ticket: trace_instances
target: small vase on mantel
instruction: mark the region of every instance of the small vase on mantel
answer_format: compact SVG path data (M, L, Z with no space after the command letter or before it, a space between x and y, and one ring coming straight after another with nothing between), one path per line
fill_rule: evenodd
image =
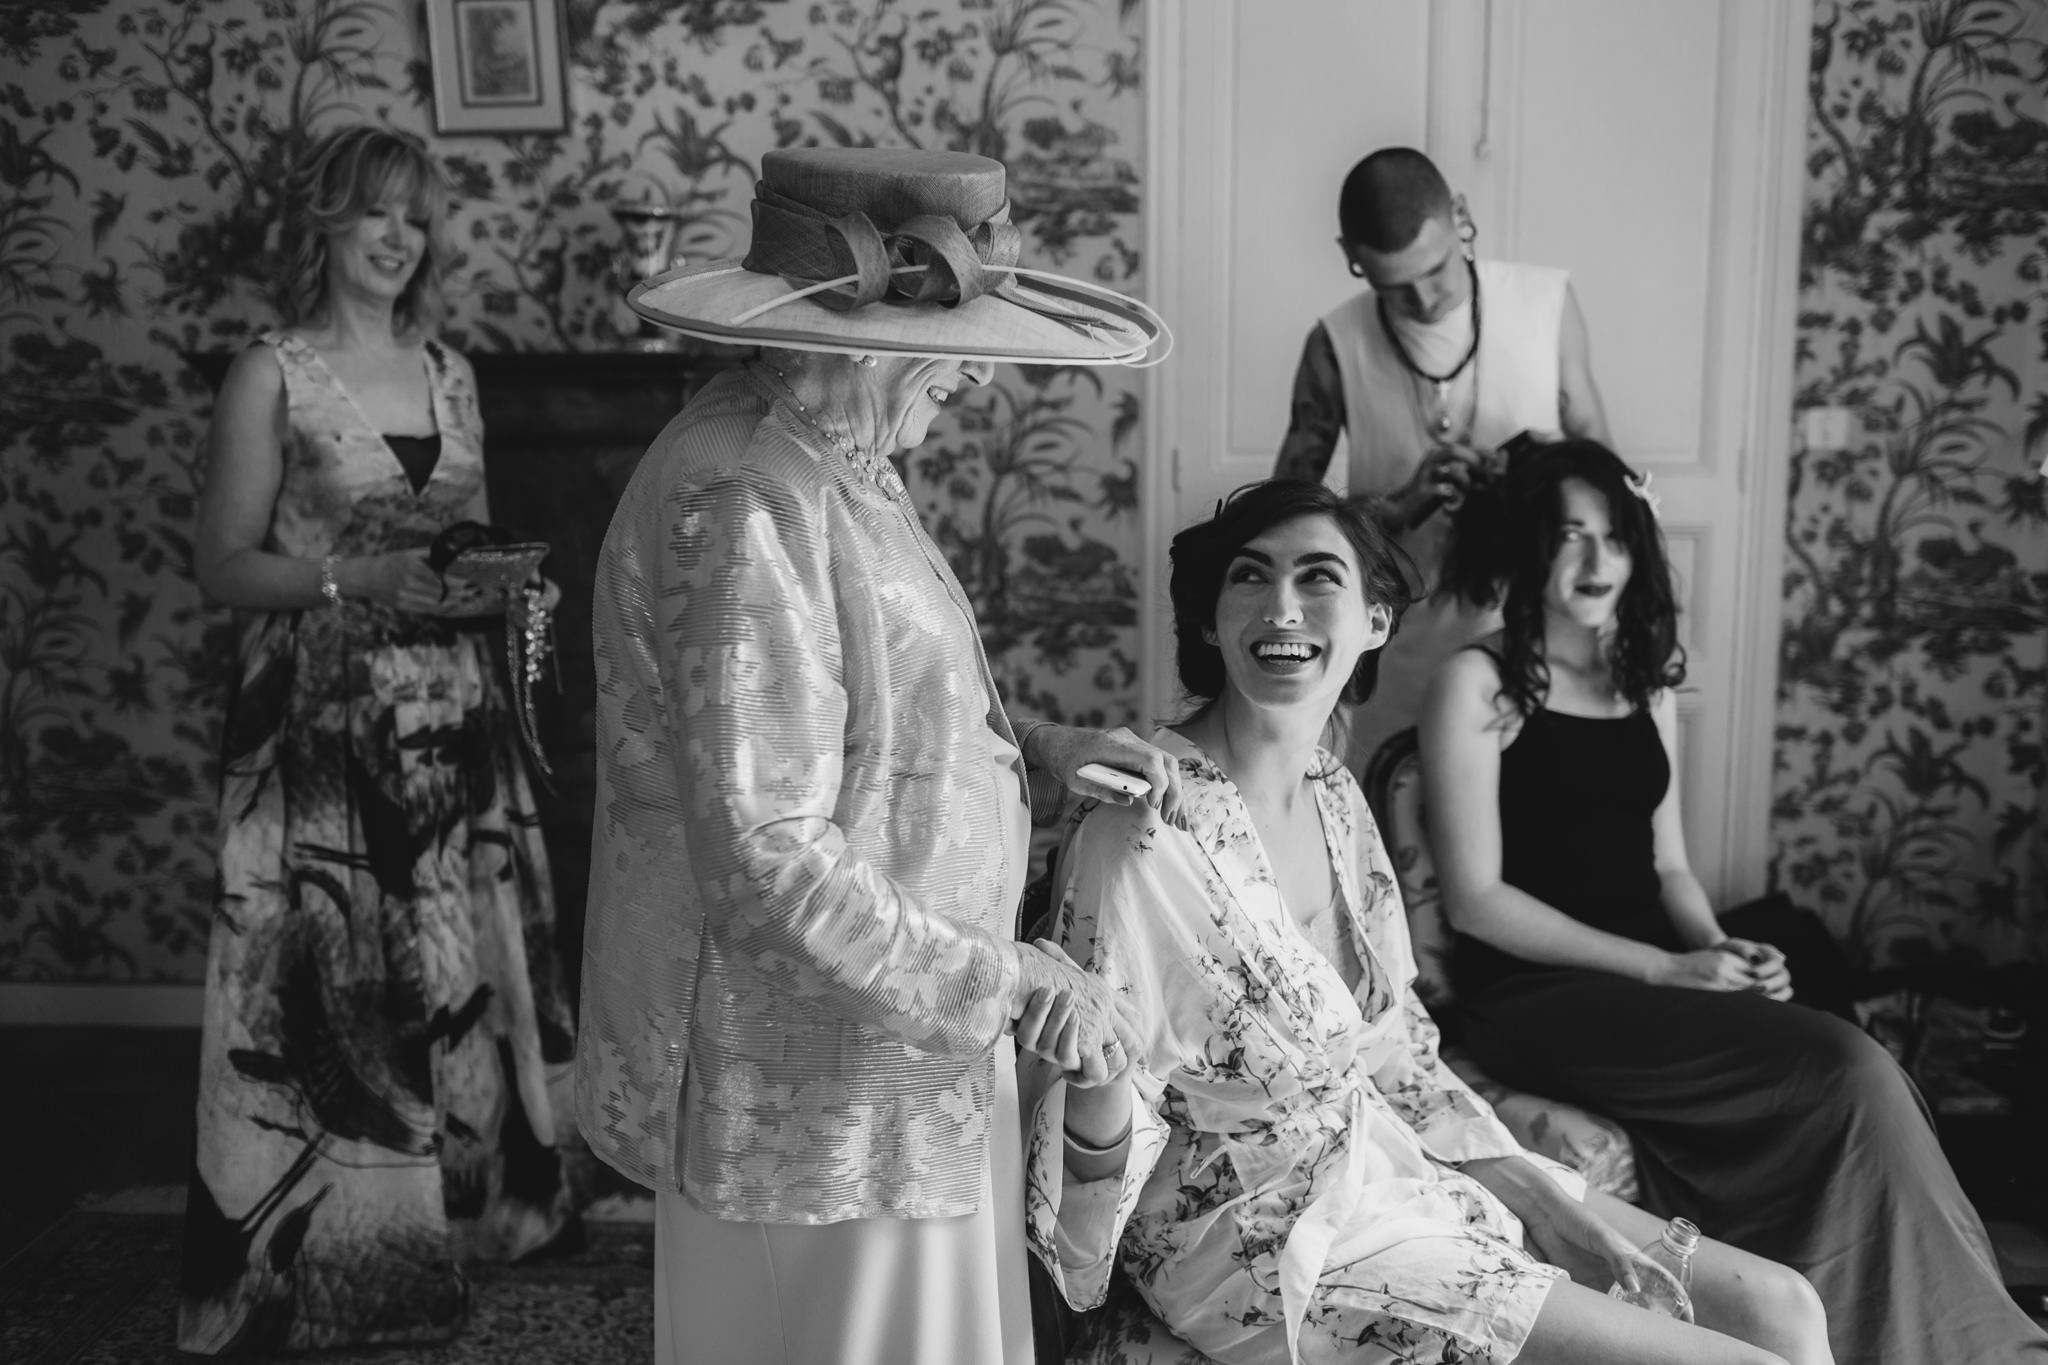
M631 289L645 279L686 264L684 256L675 248L683 225L689 216L685 210L651 200L615 202L609 211L621 227L623 239L615 251L611 276L619 294L614 306L626 348L647 353L678 350L676 337L633 312L624 300Z

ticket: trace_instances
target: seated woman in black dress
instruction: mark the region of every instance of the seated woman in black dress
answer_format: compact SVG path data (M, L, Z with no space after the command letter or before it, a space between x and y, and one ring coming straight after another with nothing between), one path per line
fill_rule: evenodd
M1446 589L1501 603L1504 629L1447 660L1435 677L1420 725L1426 813L1449 918L1461 937L1452 972L1465 1045L1489 1075L1514 1087L1581 1105L1620 1121L1633 1137L1644 1208L1691 1219L1712 1236L1806 1272L1827 1306L1831 1342L1840 1365L1952 1365L2048 1360L2048 1340L2005 1294L1984 1229L1949 1169L1920 1096L1884 1049L1839 1017L1793 1004L1784 957L1764 944L1727 937L1686 859L1678 802L1674 690L1684 677L1669 572L1653 509L1623 462L1599 443L1576 440L1525 449L1460 509Z

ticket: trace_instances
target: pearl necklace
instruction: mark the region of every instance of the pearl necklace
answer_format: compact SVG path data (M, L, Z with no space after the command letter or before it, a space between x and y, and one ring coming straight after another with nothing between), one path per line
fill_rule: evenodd
M811 412L810 408L798 398L784 371L764 359L760 362L776 379L788 406L792 407L797 418L821 437L829 449L843 456L863 475L886 489L887 485L880 470L890 467L885 459L856 444L851 437L828 430Z

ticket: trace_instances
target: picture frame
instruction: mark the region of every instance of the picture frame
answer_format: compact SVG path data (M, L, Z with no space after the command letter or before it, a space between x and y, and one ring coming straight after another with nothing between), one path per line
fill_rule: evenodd
M435 129L442 135L482 134L561 133L569 128L561 0L424 0Z

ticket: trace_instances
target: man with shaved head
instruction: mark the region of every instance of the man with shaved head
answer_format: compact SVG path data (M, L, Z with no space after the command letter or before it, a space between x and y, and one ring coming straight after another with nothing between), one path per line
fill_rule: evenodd
M1310 332L1295 378L1290 425L1276 462L1276 476L1322 480L1342 432L1348 445L1348 491L1374 500L1424 574L1424 591L1383 653L1377 694L1352 717L1349 761L1360 769L1386 736L1414 724L1430 673L1442 658L1499 623L1485 614L1430 598L1448 521L1476 468L1498 458L1499 447L1522 432L1589 437L1612 445L1601 401L1592 377L1584 322L1564 270L1474 258L1474 224L1433 163L1413 148L1374 151L1351 170L1339 195L1339 243L1352 273L1370 286L1329 312Z

